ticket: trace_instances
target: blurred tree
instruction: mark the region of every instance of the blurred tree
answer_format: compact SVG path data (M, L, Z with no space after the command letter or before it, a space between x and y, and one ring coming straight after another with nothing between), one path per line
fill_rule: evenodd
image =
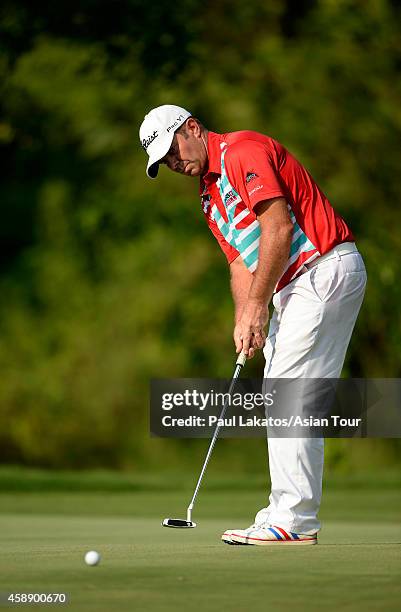
M161 464L168 456L178 461L199 444L147 439L148 378L166 376L227 376L231 371L232 310L226 263L203 222L194 181L186 182L162 171L156 185L144 176L145 158L137 139L137 128L148 108L173 101L189 108L213 130L257 129L281 140L310 170L334 204L352 225L367 263L370 283L345 370L346 375L399 376L401 371L400 289L398 284L400 243L398 195L400 191L399 158L401 115L399 70L401 65L400 8L397 2L345 0L242 2L186 0L173 7L156 0L150 6L138 0L60 2L3 2L0 11L0 170L2 178L0 345L0 459L51 466L107 465L117 467ZM395 460L389 442L369 441L353 454L346 443L328 443L329 466L343 470L362 463L373 449L382 449L380 456ZM251 469L264 453L263 445L226 441L222 460ZM249 374L259 374L262 362L260 355L247 368Z

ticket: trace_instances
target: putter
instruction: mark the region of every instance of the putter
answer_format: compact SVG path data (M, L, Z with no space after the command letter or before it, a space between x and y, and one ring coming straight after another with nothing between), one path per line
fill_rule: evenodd
M237 357L235 370L228 392L228 396L222 410L205 458L203 466L192 498L187 510L187 515L186 520L180 519L167 518L162 521L162 526L172 528L196 528L196 523L192 521L192 512L197 495L209 460L218 436L221 425L219 424L224 417L226 411L228 406L230 397L242 368L245 364L246 360L246 356L243 351Z

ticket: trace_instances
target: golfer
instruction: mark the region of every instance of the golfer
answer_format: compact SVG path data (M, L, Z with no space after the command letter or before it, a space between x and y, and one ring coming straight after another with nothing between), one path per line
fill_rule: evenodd
M140 141L148 155L147 176L156 178L161 163L179 174L200 178L200 195L203 215L226 257L230 268L232 293L235 306L234 340L237 352L243 350L250 359L257 349L264 348L265 361L264 378L339 378L346 352L365 291L366 271L350 229L306 170L284 146L268 136L252 131L242 131L220 134L209 131L185 109L170 104L152 109L146 116L140 128ZM270 438L268 443L271 490L268 506L257 513L253 524L248 529L228 529L221 538L229 544L266 545L291 544L295 545L316 544L319 527L318 512L321 500L325 440L321 438ZM272 299L274 310L267 337L265 330L269 319L268 306Z

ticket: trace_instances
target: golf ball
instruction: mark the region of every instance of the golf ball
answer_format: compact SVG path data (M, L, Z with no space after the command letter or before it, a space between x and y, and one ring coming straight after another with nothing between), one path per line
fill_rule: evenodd
M86 564L90 566L94 566L98 564L99 563L101 558L100 554L96 551L88 551L85 555L84 559Z

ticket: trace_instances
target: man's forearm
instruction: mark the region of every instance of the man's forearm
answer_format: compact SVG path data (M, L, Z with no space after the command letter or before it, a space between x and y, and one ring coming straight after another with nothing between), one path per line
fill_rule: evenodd
M269 230L268 236L264 236L264 232L262 229L260 240L258 266L253 276L252 284L249 289L248 300L262 301L268 304L272 297L275 288L284 271L287 262L291 244L291 233L288 231L279 231L273 236Z
M292 237L293 226L289 219L282 219L280 213L271 216L267 213L261 214L258 218L261 229L261 234L259 244L258 265L253 277L252 283L249 289L248 300L260 302L269 303L275 288L284 271L286 265L288 261Z
M264 346L266 335L265 330L268 320L268 305L276 285L283 273L289 256L293 230L293 225L289 215L286 200L281 197L261 202L255 211L261 228L261 233L259 242L258 265L253 276L247 269L241 258L237 258L230 266L231 272L231 286L236 309L236 318L234 330L234 340L237 352L243 351L248 358L253 357L255 350Z
M241 317L244 307L248 299L249 291L253 281L253 275L246 267L241 257L239 257L230 264L231 283L231 288L235 309L235 322L238 322Z

